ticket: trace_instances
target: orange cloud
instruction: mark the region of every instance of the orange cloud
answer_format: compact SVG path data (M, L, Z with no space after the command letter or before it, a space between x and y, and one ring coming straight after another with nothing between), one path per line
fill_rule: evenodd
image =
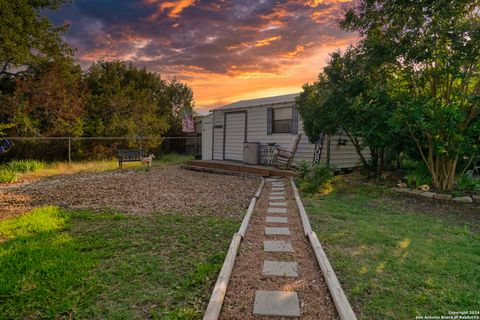
M194 4L196 0L188 0L168 1L164 2L157 0L144 0L144 4L149 5L157 5L159 11L154 13L147 17L147 21L153 21L157 20L160 15L165 11L168 10L167 15L172 18L178 17L184 9Z
M283 55L282 56L282 57L291 58L295 57L301 53L305 51L305 46L303 45L297 45L294 51L288 52Z
M281 36L274 36L272 37L260 40L257 40L254 45L256 47L260 47L269 45L272 42L276 41L281 40Z

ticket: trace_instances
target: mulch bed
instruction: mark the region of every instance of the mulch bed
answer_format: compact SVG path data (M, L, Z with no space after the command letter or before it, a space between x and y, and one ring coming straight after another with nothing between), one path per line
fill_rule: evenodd
M190 171L181 169L177 166L169 166L165 168L152 168L148 171L126 170L119 170L107 172L93 172L68 175L61 175L20 184L0 186L0 220L17 215L36 207L47 205L57 205L74 209L87 208L97 210L111 209L122 212L140 215L155 212L175 212L180 214L193 215L243 216L251 198L255 192L260 179L244 177L222 175Z
M253 310L255 290L296 291L299 295L301 315L299 319L324 320L339 319L322 274L308 240L304 236L301 220L293 198L292 191L288 181L284 179L286 186L286 198L288 202L288 215L269 214L273 216L287 216L289 221L288 226L293 235L287 236L265 236L264 231L271 186L267 183L257 204L255 212L250 221L245 239L242 241L229 283L220 318L226 320L240 319L244 320L253 319L282 319L278 317L253 316ZM264 260L281 261L297 261L299 270L299 278L262 277L262 268ZM294 253L268 253L263 251L263 240L287 240L291 242L294 249ZM279 224L269 224L269 226L282 226Z

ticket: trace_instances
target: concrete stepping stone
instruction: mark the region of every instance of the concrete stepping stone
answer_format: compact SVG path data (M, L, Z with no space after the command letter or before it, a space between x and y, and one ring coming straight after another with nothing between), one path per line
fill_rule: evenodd
M293 248L291 243L286 241L280 241L275 240L271 241L264 241L264 252L293 252Z
M285 200L285 196L270 196L269 199L272 200Z
M272 187L279 187L284 188L285 186L286 185L282 182L272 182Z
M270 202L269 205L269 207L286 207L287 205L287 203L285 202Z
M291 277L295 278L298 277L298 267L297 262L274 261L264 261L262 272L262 275L267 276Z
M289 228L285 227L265 227L265 235L289 235L291 234Z
M287 208L283 207L269 207L267 210L268 213L272 213L285 214L287 213Z
M267 216L266 218L266 222L269 223L288 223L288 218L286 217L281 217Z
M255 293L255 298L253 312L254 315L269 316L298 317L300 316L300 311L298 294L296 292L278 291L269 291L257 290Z
M272 187L271 192L285 192L285 188L273 188Z
M284 196L285 194L285 192L271 192L270 195L273 196Z

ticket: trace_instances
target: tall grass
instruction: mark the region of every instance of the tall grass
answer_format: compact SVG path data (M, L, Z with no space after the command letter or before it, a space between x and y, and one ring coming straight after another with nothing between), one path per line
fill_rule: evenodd
M45 163L40 161L32 160L13 160L6 165L11 171L18 173L23 173L34 172L45 168Z
M0 168L0 183L8 183L15 182L17 179L17 174L14 172L8 169L4 169Z

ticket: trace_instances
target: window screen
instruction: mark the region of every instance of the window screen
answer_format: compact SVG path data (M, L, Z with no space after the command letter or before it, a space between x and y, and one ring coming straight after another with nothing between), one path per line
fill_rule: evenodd
M272 117L273 129L273 133L291 133L292 131L292 110L291 106L286 108L277 108L273 109Z

